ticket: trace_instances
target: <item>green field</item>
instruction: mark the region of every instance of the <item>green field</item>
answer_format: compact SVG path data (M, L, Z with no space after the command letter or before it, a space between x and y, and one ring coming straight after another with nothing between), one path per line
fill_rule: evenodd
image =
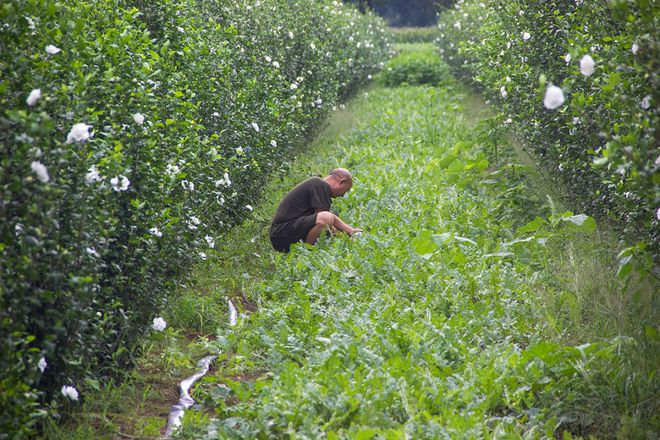
M556 200L562 189L550 187L480 100L450 78L441 86L368 87L334 114L310 146L274 177L250 219L224 237L216 252L197 268L194 286L183 287L167 312L168 332L143 358L166 375L183 377L198 357L210 352L220 354L211 373L199 382L194 391L197 406L186 414L179 438L353 438L357 439L605 437L652 438L658 427L658 363L657 308L652 296L654 284L632 272L625 278L616 277L616 245L592 218L564 211ZM341 218L365 231L360 238L323 238L316 246L296 245L288 255L272 251L267 236L270 219L281 197L298 182L312 174L322 174L339 165L352 170L355 188L332 205ZM123 427L135 435L156 434L153 416L148 429L136 418ZM240 307L238 326L227 325L227 296ZM184 334L197 338L191 346L174 336ZM142 375L136 386L143 387L152 379Z

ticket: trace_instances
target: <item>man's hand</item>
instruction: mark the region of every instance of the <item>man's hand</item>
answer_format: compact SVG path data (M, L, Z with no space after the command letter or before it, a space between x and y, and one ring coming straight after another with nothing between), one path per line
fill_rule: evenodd
M351 228L351 230L349 234L349 236L353 237L355 234L360 235L362 233L362 229L358 228Z

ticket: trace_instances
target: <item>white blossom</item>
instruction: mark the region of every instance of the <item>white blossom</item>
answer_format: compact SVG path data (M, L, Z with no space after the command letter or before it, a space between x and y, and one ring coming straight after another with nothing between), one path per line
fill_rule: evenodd
M272 64L275 68L280 68L280 64L276 61L273 61Z
M90 136L89 129L93 127L84 123L75 123L68 134L66 143L69 144L74 142L78 142L87 140Z
M32 161L34 162L31 162L30 166L32 170L37 176L38 180L44 183L48 182L50 178L47 169L41 162L37 161Z
M505 87L503 85L500 89L500 92L503 98L506 98L508 94Z
M141 125L144 123L144 117L141 113L137 112L139 113L135 113L133 116L134 121L138 124Z
M506 82L510 82L512 81L510 77L508 75L505 79Z
M594 71L595 67L595 63L593 59L590 55L586 54L580 61L579 64L581 72L583 75L588 76L592 75Z
M62 386L61 391L62 395L72 400L78 401L79 396L78 392L75 387L69 386Z
M171 176L173 176L179 173L180 169L177 165L169 164L168 162L168 164L165 171Z
M152 328L157 331L163 331L166 327L166 322L162 317L158 317L153 319Z
M202 222L195 216L191 216L190 221L189 219L188 225L189 229L193 230L197 229L197 226Z
M253 207L252 206L248 204L249 205L245 205L245 208L250 211L253 211Z
M45 357L41 357L37 365L40 371L43 373L47 366L47 361Z
M242 147L239 147L235 148L235 150L238 155L243 155L244 153L244 151Z
M370 74L368 74L367 77L368 80L372 80L372 75Z
M214 248L215 246L214 239L210 236L206 235L205 238L205 239L207 243L210 248Z
M292 38L293 40L294 36L293 32L289 31L288 34L288 36L291 40Z
M570 53L567 53L564 58L565 62L568 63L571 61L572 57Z
M27 105L31 107L35 105L40 98L41 96L41 89L33 89L26 100Z
M277 147L277 143L276 140L272 140L271 139L270 144L272 147Z
M524 32L523 35L523 40L526 41L530 39L531 38L531 34L528 32Z
M225 172L222 179L216 181L215 184L216 187L223 186L228 187L231 185L231 181L229 177L228 173Z
M102 179L98 170L96 166L92 165L89 169L87 174L85 176L85 180L87 184L91 184L95 182L101 181Z
M157 237L162 237L162 231L159 230L158 227L154 227L149 229L149 233Z
M552 85L547 88L544 99L544 106L549 109L555 109L559 107L563 104L564 100L564 95L562 89L556 86Z
M177 31L179 31L181 33L185 33L185 31L182 27L178 26L176 27Z
M253 128L256 132L259 132L260 131L260 127L259 126L256 122L252 122L251 124Z
M47 53L53 55L59 53L61 50L57 47L51 44L52 45L48 45L45 50L46 50Z
M100 256L96 250L94 248L90 247L86 247L86 249L85 249L88 254L94 257L100 257Z
M182 179L181 184L184 190L194 191L195 190L195 186L194 183L187 180L183 180Z
M504 123L506 125L508 125L512 123L513 122L511 118L509 118L505 120Z
M639 49L639 45L637 43L633 43L631 49L633 55L636 55Z
M114 191L118 192L125 191L127 190L130 184L130 180L126 177L122 175L119 176L111 178L110 182Z
M316 50L316 47L314 43L310 43L310 48L314 50L315 48Z
M574 125L577 125L579 122L579 117L574 117L572 121Z
M265 56L264 59L265 59L267 63L271 63L272 59L270 56Z
M659 221L660 219L660 206L656 211L656 217Z
M202 252L199 252L199 256L202 260L206 260L207 258L207 257L206 253Z
M453 27L458 30L461 30L461 23L458 21L454 23Z
M644 97L641 103L641 107L646 110L649 109L651 104L650 103L651 97L652 96L648 95Z
M294 83L291 84L290 87L291 90L296 90L298 88L298 84L294 82Z

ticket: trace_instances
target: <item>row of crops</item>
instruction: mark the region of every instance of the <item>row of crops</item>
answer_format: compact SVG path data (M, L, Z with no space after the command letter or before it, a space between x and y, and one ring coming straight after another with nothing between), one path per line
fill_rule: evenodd
M498 1L460 0L440 15L440 50L457 75L474 83L502 112L501 122L512 125L526 140L539 159L540 165L570 184L571 198L577 198L584 209L619 224L631 241L645 240L656 253L659 245L660 203L660 156L657 131L659 120L660 84L658 74L660 16L656 2L645 0L586 1L544 0L502 2Z
M40 418L56 412L59 404L73 399L130 364L134 355L132 349L146 331L174 284L184 277L189 267L215 249L219 234L247 216L268 174L282 165L287 155L338 101L375 74L391 51L383 21L337 2L310 0L219 1L199 0L150 2L141 0L35 1L7 0L0 7L0 142L0 433L30 433Z
M209 278L218 294L240 300L247 295L255 306L240 310L237 327L228 326L224 319L212 328L214 338L199 341L208 351L219 354L213 371L198 383L194 394L198 407L186 414L178 439L253 438L348 439L581 438L652 438L657 425L657 338L652 290L601 271L593 281L583 267L596 255L583 244L598 239L597 224L590 216L563 211L548 195L547 188L534 187L534 169L521 163L502 135L498 159L493 154L487 120L476 125L470 94L448 75L447 68L428 45L411 45L387 64L378 82L399 87L372 87L351 102L346 112L355 119L350 129L325 133L312 152L299 159L286 181L270 184L271 196L258 207L253 220L234 230L219 253L220 261L203 263L200 289ZM288 256L272 252L267 239L269 217L286 191L309 174L323 170L329 165L347 164L354 173L355 188L332 204L341 217L365 230L356 240L343 235L323 239L314 246L295 245ZM631 299L609 320L585 305L587 300L612 301L601 293L610 283L612 291ZM409 85L432 75L414 73L432 71L443 87ZM608 323L589 335L577 328L594 318ZM203 306L207 295L186 298ZM632 323L632 330L615 324L618 320Z

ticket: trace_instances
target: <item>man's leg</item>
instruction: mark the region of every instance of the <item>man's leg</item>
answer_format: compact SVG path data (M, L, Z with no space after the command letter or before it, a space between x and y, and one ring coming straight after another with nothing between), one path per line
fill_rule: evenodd
M312 245L316 243L322 231L327 228L334 226L336 216L328 211L322 211L318 213L317 212L316 223L308 232L306 237L305 242Z

